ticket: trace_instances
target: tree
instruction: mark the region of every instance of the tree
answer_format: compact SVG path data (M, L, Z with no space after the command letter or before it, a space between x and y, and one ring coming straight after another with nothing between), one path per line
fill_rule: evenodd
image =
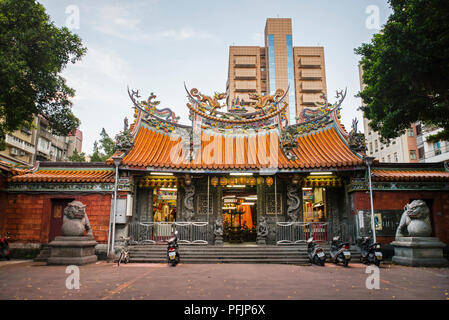
M42 5L33 0L0 0L0 124L0 141L4 139L6 133L19 129L21 126L30 127L35 115L41 115L48 120L51 131L56 135L65 136L79 126L80 122L71 111L72 102L68 99L74 96L74 90L66 85L66 81L60 74L69 61L74 63L82 57L86 51L79 37L69 31L66 27L58 28L51 22Z
M101 138L99 141L100 141L100 147L99 144L96 140L94 143L93 153L91 157L90 162L104 162L109 158L111 157L115 150L115 143L113 139L109 137L109 136L103 127L102 130L100 134Z
M388 0L393 12L384 26L381 33L374 35L370 43L366 43L355 49L356 53L362 56L361 63L363 70L363 81L366 86L358 95L363 101L365 105L360 108L364 113L365 117L370 120L369 124L372 129L379 132L383 141L395 138L399 136L416 121L421 121L427 125L442 128L441 132L431 137L430 141L443 140L449 140L449 2L445 0Z
M80 153L79 154L76 148L73 153L69 158L70 161L73 162L86 162L85 155L85 153L84 152Z

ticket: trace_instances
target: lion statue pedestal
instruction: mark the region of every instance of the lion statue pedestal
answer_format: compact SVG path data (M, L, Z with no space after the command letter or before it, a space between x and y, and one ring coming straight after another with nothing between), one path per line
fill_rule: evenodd
M432 231L430 221L430 211L424 201L420 200L415 200L405 206L396 234L396 239L391 243L394 247L394 251L393 262L401 265L421 267L440 267L447 266L448 262L443 256L443 248L446 246L437 237L430 237Z
M47 265L82 265L95 262L97 261L97 257L95 254L95 247L97 243L94 239L89 221L86 213L85 212L85 205L78 201L73 201L65 208L62 227L62 232L63 236L56 237L55 240L49 243L50 249L50 256L47 261ZM83 234L86 230L86 235Z

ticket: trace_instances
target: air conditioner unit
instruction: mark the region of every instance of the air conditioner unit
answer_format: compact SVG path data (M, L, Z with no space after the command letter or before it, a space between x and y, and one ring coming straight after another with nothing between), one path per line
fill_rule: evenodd
M12 155L19 156L19 150L16 148L11 148L10 150L10 154Z

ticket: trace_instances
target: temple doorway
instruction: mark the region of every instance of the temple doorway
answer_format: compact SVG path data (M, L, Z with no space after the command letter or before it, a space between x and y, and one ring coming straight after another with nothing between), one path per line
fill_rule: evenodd
M230 188L223 191L222 201L223 223L223 239L225 243L232 244L238 244L255 243L257 234L256 232L257 218L257 194L255 188L251 188L237 189Z

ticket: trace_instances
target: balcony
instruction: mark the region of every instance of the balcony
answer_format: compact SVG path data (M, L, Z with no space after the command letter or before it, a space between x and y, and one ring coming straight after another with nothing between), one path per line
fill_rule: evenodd
M321 92L323 88L323 85L321 81L304 81L306 82L302 82L301 87L303 92Z
M248 69L237 69L236 67L235 72L235 79L243 79L247 80L252 79L256 79L256 69L252 69L246 68Z
M236 81L235 84L235 91L242 92L252 92L257 90L257 88L256 81Z
M18 138L8 135L6 135L6 137L5 142L10 145L17 148L22 150L28 153L33 154L35 153L35 149L34 146Z
M303 104L309 104L314 105L316 101L317 102L323 102L323 99L321 98L321 94L303 94L302 96L302 100Z
M256 56L241 56L239 57L235 57L235 67L256 67Z
M303 69L305 70L301 70L300 73L301 79L308 80L317 80L322 78L322 72L321 70L313 69Z
M301 68L319 68L321 65L321 58L319 57L301 57L299 60L299 64Z

